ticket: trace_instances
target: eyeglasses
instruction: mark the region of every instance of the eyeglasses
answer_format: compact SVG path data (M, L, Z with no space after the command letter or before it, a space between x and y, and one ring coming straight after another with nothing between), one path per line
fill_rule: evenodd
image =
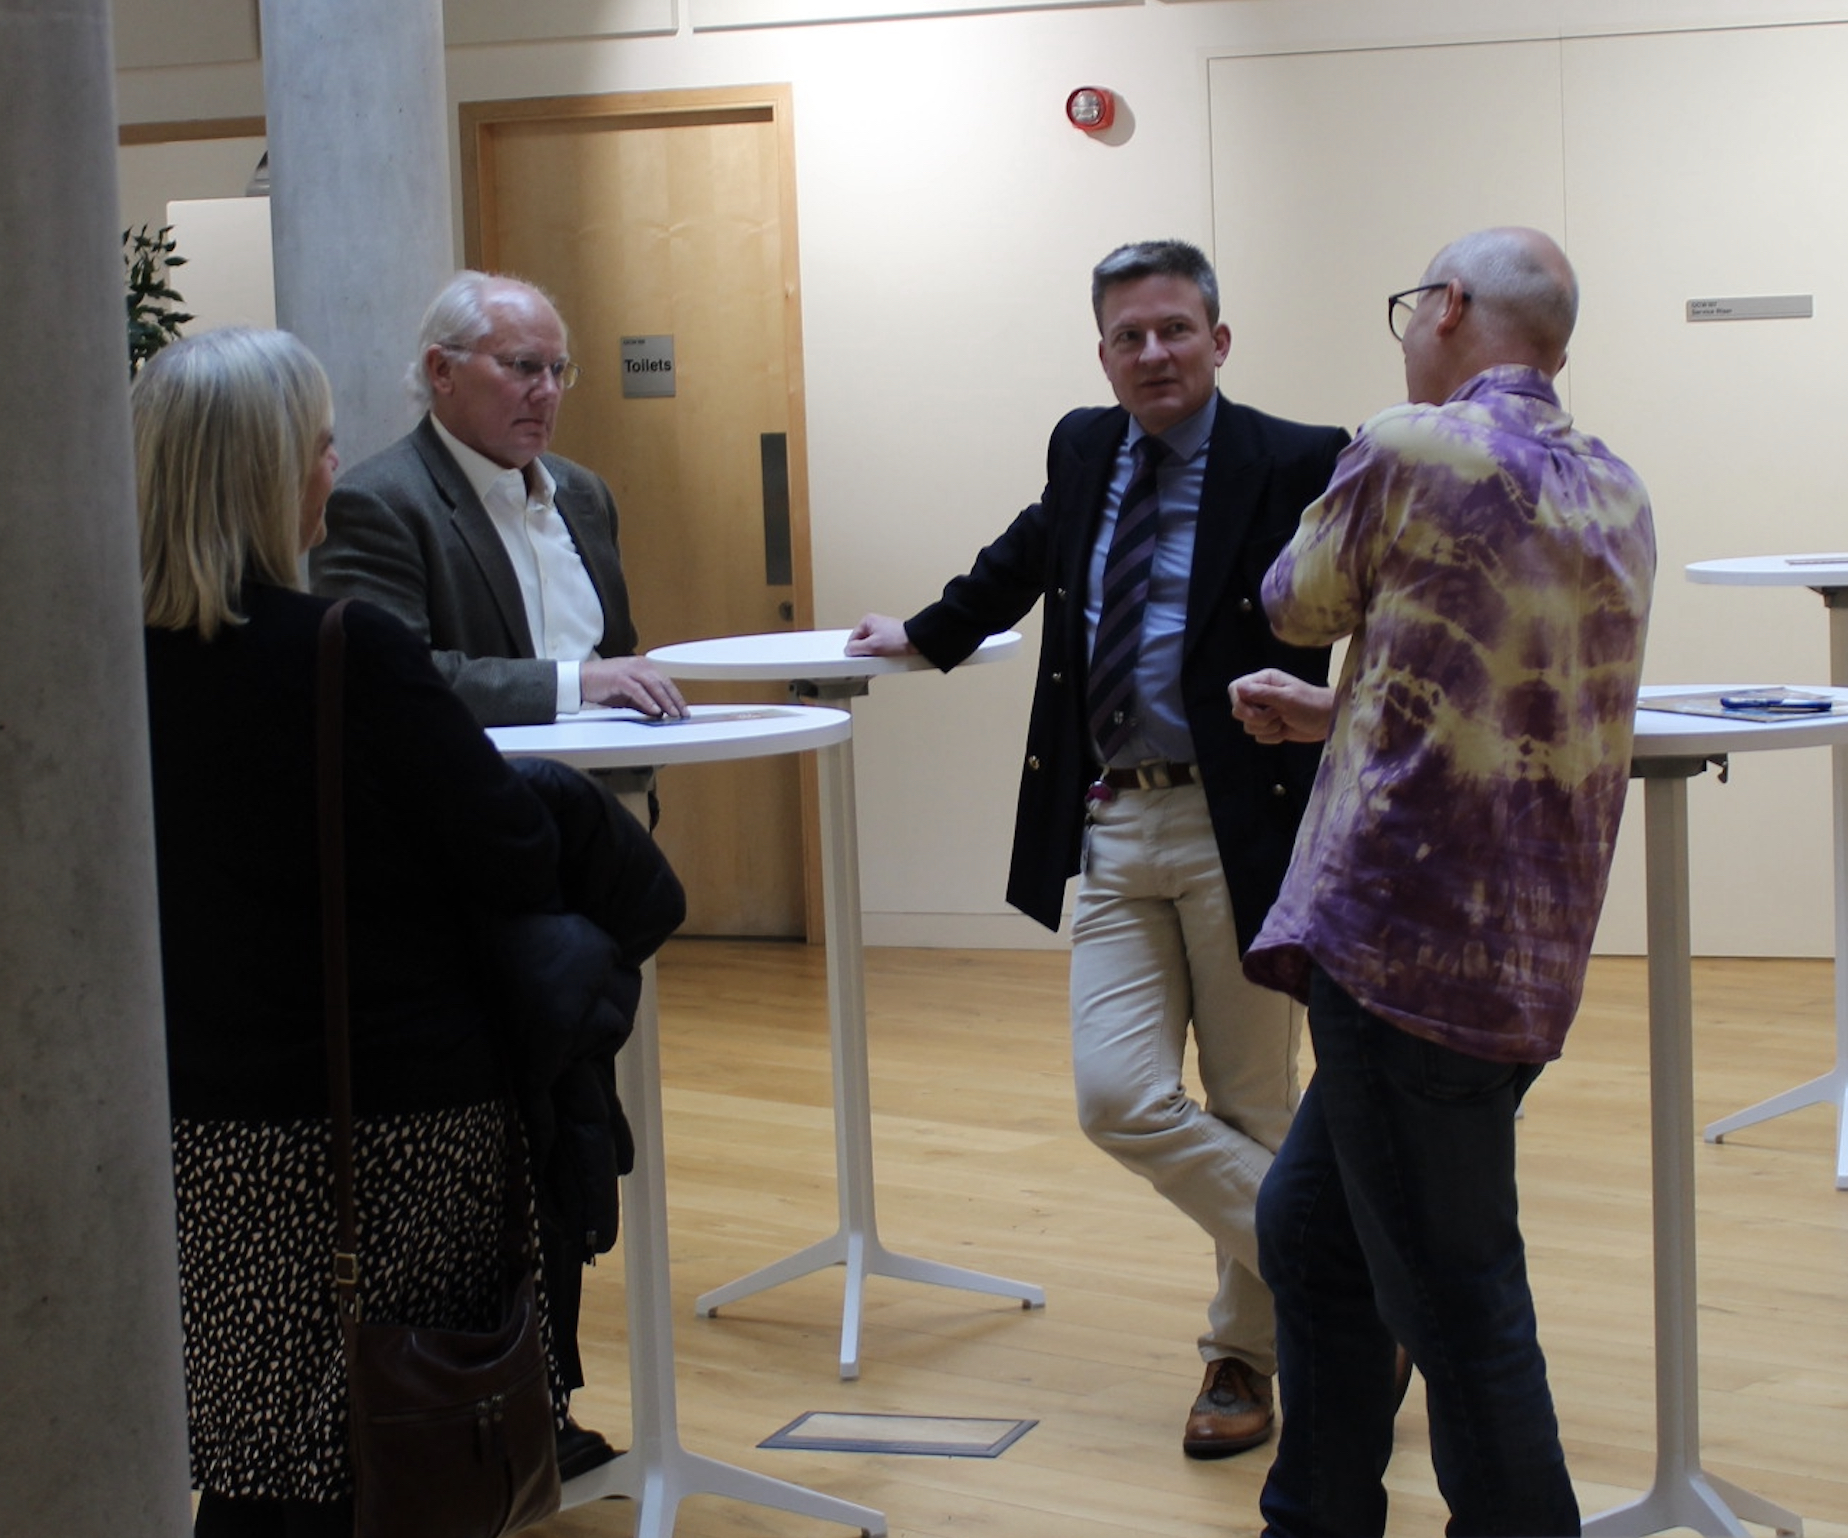
M1423 284L1389 295L1387 300L1389 328L1395 340L1404 341L1403 329L1416 309L1413 299L1420 294L1446 289L1449 285L1449 280L1441 282ZM1466 303L1474 297L1467 291L1463 291L1461 297Z
M568 391L579 381L581 374L580 366L568 359L548 360L527 356L510 356L484 352L475 348L454 346L453 350L464 354L489 357L504 370L528 387L538 381L542 375L549 374L562 391Z

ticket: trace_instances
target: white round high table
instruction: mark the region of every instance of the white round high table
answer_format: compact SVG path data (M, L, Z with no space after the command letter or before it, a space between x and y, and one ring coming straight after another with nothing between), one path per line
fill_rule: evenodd
M1650 1056L1657 1439L1656 1467L1651 1490L1641 1498L1585 1520L1583 1533L1608 1538L1687 1528L1702 1534L1748 1538L1741 1519L1770 1526L1780 1535L1801 1535L1801 1517L1703 1470L1700 1459L1696 1288L1691 966L1687 782L1732 753L1848 744L1848 689L1837 689L1838 713L1770 722L1722 719L1638 708L1631 775L1644 781L1645 840ZM1710 692L1711 686L1646 687L1642 697Z
M867 1050L856 799L851 736L845 736L818 754L824 884L824 913L834 1096L839 1226L832 1235L696 1299L697 1314L710 1317L722 1306L832 1265L846 1267L839 1376L857 1378L865 1278L875 1275L1020 1299L1025 1308L1044 1306L1044 1291L1037 1286L891 1251L879 1240L876 1223ZM661 671L674 679L737 682L785 681L793 694L849 709L874 677L929 669L924 657L851 657L846 654L847 629L729 637L662 647L647 654ZM989 638L963 665L1001 661L1021 647L1018 633L1005 632Z
M617 1090L630 1115L637 1142L634 1170L622 1182L622 1230L631 1386L631 1448L627 1453L564 1486L565 1507L619 1494L636 1502L634 1538L671 1538L680 1501L696 1494L713 1494L848 1525L873 1538L888 1532L884 1516L878 1511L690 1452L681 1444L678 1432L666 1207L658 1021L653 963L648 964L633 1033L616 1060ZM842 710L774 706L693 706L690 721L653 725L629 711L592 710L550 725L494 728L488 734L505 756L550 757L583 769L657 766L829 749L850 739L852 718Z
M1836 1188L1848 1190L1848 747L1837 747L1832 756L1835 901L1835 988L1836 1046L1834 1066L1821 1076L1706 1126L1706 1140L1718 1143L1728 1133L1815 1104L1833 1105L1837 1120ZM1807 587L1821 595L1829 614L1829 682L1836 687L1848 686L1848 553L1723 559L1689 564L1686 574L1692 582L1717 585Z

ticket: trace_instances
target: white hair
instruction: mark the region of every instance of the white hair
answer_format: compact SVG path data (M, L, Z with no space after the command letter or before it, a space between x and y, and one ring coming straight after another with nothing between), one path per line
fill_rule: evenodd
M510 275L464 270L455 274L442 288L426 310L420 326L415 354L407 371L406 386L420 410L429 410L433 400L424 358L432 346L463 352L471 349L494 329L494 320L489 310L498 297L511 290L523 290L541 299L556 311L556 303L538 286Z

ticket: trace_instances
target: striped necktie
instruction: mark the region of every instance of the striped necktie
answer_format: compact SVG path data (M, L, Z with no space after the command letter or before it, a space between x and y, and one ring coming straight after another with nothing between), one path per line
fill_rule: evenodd
M1106 765L1131 735L1135 722L1133 711L1134 677L1159 530L1158 468L1167 451L1165 444L1153 435L1144 435L1136 445L1129 484L1123 494L1102 577L1101 607L1092 655L1088 689L1089 726Z

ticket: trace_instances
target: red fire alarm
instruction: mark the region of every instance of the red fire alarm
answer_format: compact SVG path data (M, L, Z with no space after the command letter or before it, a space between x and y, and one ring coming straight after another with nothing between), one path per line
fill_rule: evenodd
M1113 124L1116 104L1114 94L1108 89L1096 87L1082 87L1071 92L1067 99L1065 108L1068 121L1079 130L1093 133L1107 129Z

